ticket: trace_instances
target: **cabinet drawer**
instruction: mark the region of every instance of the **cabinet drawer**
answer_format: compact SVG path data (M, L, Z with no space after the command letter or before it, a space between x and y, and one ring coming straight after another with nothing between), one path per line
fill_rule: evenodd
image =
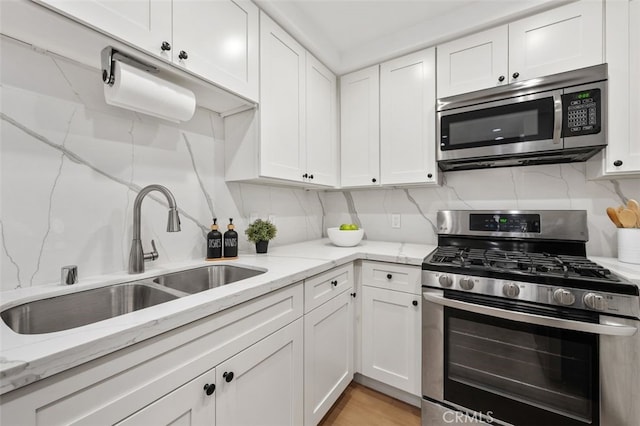
M176 389L220 363L302 316L303 302L302 284L296 284L244 303L77 367L2 396L2 423L28 426L41 425L73 424L77 425L114 424Z
M346 290L353 287L353 263L348 263L350 264L332 269L326 272L307 279L304 284L305 302L305 308L304 312L307 313Z
M364 261L362 264L362 285L395 290L415 294L420 294L421 290L421 268L417 266L401 265L379 262Z

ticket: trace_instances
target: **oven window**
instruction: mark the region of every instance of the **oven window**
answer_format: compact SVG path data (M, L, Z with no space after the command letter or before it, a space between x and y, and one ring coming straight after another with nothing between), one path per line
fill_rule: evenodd
M441 150L447 150L539 140L553 140L554 105L552 97L516 103L441 116Z
M473 410L485 413L490 412L493 417L518 425L599 425L598 339L596 335L552 328L505 320L445 307L445 400Z

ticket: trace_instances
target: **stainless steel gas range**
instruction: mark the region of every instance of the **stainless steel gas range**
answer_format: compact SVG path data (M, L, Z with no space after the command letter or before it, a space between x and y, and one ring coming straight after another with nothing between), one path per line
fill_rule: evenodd
M586 258L587 216L585 211L440 211L437 218L438 247L424 259L422 267L423 304L422 311L422 426L478 423L547 426L593 425L616 426L640 424L640 306L639 287Z

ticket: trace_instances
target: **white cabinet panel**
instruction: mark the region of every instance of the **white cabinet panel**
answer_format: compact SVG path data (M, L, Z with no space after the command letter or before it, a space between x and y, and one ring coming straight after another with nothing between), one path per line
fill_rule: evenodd
M216 425L221 426L258 425L271 426L301 425L303 421L303 320L301 318L226 361L216 367Z
M508 25L498 27L445 43L437 46L437 97L440 98L468 92L507 83L508 63Z
M252 99L258 99L258 29L259 9L248 0L220 0L209 2L186 0L173 0L173 44L172 55L174 62L236 93ZM178 56L183 50L189 57L181 61Z
M354 283L354 271L353 262L346 265L332 269L326 272L312 277L305 280L304 285L304 295L305 313L309 312L348 289L351 289Z
M341 106L341 187L366 186L379 186L379 159L380 154L379 139L379 66L377 65L363 70L342 76L340 80Z
M509 24L509 81L519 81L599 64L603 62L603 5L602 1L585 0L560 7Z
M417 266L394 264L381 262L367 261L363 261L362 266L362 280L365 285L377 287L385 289L400 291L420 295L421 293L421 268Z
M364 375L418 396L421 396L420 387L421 383L420 374L421 341L420 328L421 317L420 312L421 300L420 296L401 292L371 287L364 285L362 289L362 371Z
M435 48L430 48L383 63L380 69L380 114L381 181L383 185L394 184L437 183L438 169L436 162L435 131L435 105L436 101L435 86Z
M305 425L316 425L323 417L346 388L353 378L353 299L350 291L345 291L304 316L305 339Z
M304 139L305 111L305 49L265 14L261 13L260 39L261 75L260 102L261 115L260 120L261 130L260 135L261 151L261 172L262 176L298 181L302 180L306 158Z
M311 183L333 186L337 185L337 136L336 123L337 119L336 102L337 92L335 75L315 58L307 52L306 61L306 133L305 141L306 147L306 162L305 173L309 177L305 178Z

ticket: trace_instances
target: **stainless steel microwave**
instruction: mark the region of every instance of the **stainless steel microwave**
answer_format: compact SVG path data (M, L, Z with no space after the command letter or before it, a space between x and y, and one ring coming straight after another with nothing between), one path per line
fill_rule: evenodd
M587 160L607 145L606 131L607 115L607 64L595 66L465 94L439 99L437 118L437 158L439 167L443 170L456 170L583 161Z

